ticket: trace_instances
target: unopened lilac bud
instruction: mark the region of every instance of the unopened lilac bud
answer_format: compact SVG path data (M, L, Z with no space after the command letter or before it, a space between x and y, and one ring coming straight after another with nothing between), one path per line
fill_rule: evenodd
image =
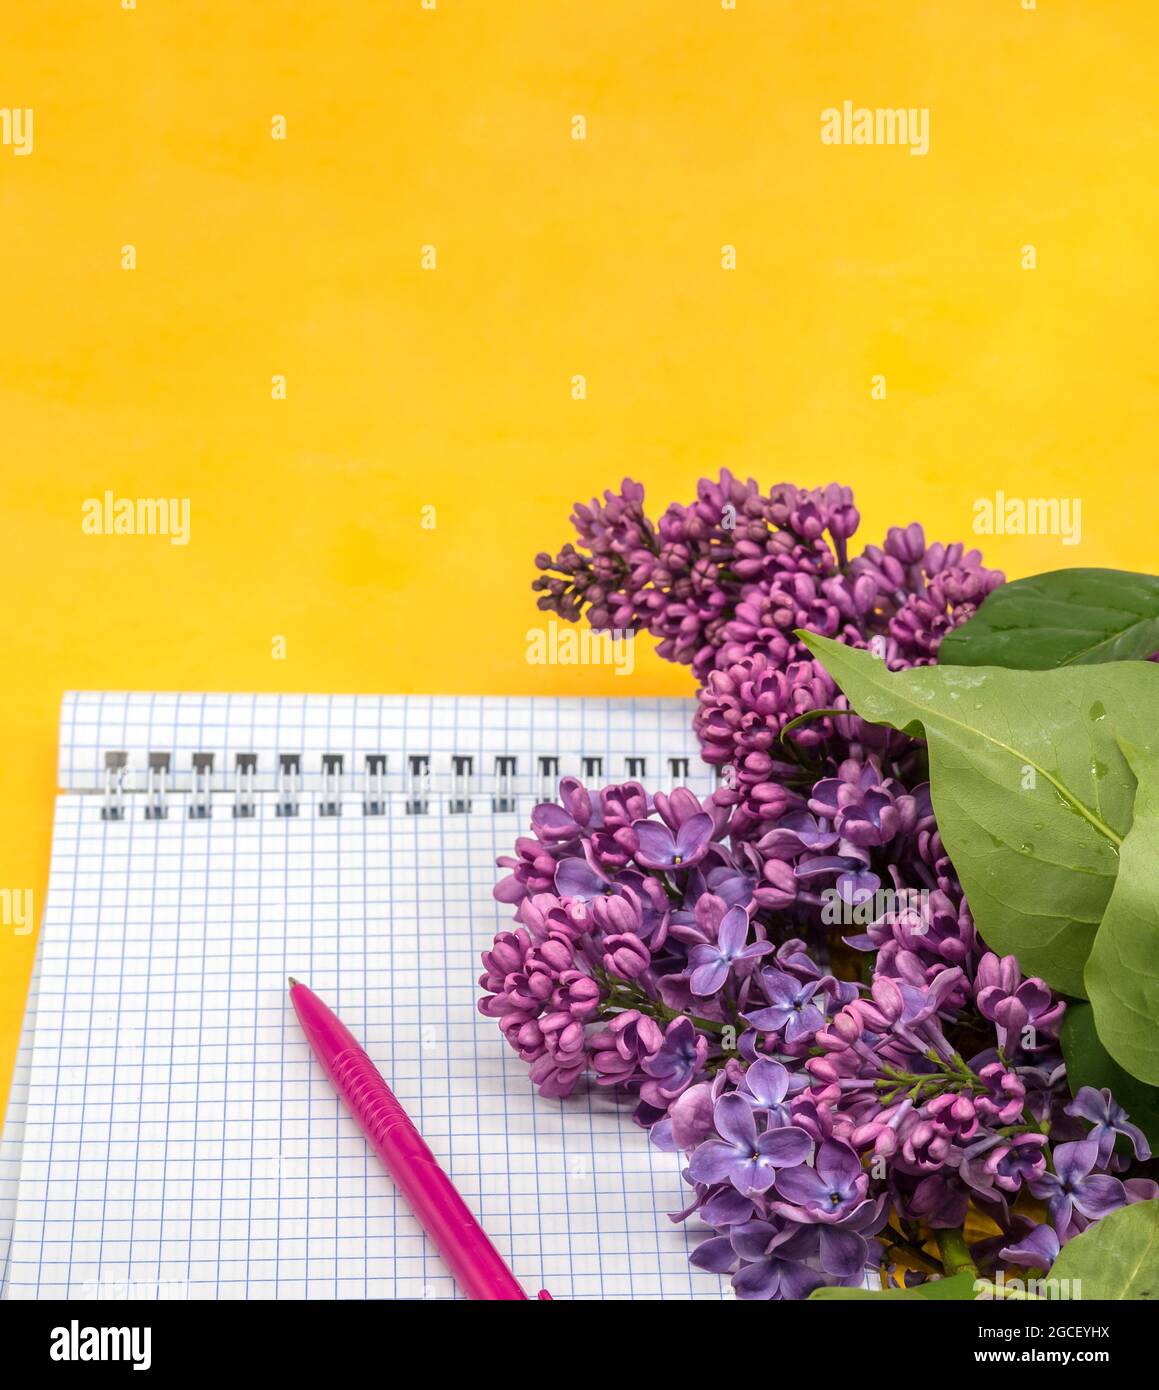
M789 907L796 901L799 885L793 869L788 863L771 857L765 862L761 881L754 891L754 898L761 907L776 911Z
M878 588L877 584L869 575L860 575L854 582L852 588L853 605L857 613L861 615L867 614L872 611L877 598Z
M586 826L591 818L592 808L591 797L581 782L576 777L564 777L560 783L560 794L564 809L575 823L580 826Z
M627 933L608 937L604 944L605 948L603 963L606 972L627 980L633 980L643 974L651 964L651 954L646 944L633 934Z
M815 1056L807 1059L805 1065L811 1076L823 1083L836 1083L840 1082L842 1075L839 1069L828 1057ZM819 1041L821 1035L817 1035Z
M530 947L530 940L525 931L518 932L502 932L496 936L490 949L482 953L481 959L487 973L487 977L501 983L504 977L521 969L527 952ZM484 987L494 989L496 985L488 984Z
M554 972L559 973L570 969L574 963L574 952L569 942L558 937L550 937L536 947L532 955L533 959L541 962Z
M851 505L837 506L830 514L829 521L829 531L834 538L841 541L846 540L854 534L860 524L861 516L857 508Z
M957 1140L967 1140L975 1134L979 1127L975 1105L970 1097L948 1093L937 1097L925 1108L931 1120L942 1127Z
M871 993L876 1004L883 1015L892 1022L902 1014L904 1007L904 1001L900 991L893 981L884 977L877 977L871 988Z
M538 837L545 842L551 843L562 840L574 839L579 834L579 826L565 808L552 802L546 802L535 807L531 820L532 827Z
M559 985L552 994L552 1004L555 1010L576 1020L587 1021L594 1017L599 1005L601 994L600 988L596 981L578 971L568 971L561 977Z
M895 1129L884 1119L877 1118L856 1128L850 1133L850 1141L856 1149L871 1149L873 1153L882 1157L891 1157L897 1150L899 1142Z
M843 1010L833 1018L829 1030L845 1043L851 1045L856 1042L861 1035L862 1029L859 1022L854 1014L846 1010Z
M637 899L624 894L596 899L592 904L592 915L597 928L611 935L618 935L638 932L642 925L642 917Z
M543 1045L543 1036L542 1031L537 1020L531 1019L521 1024L513 1034L514 1040L518 1048L527 1051L537 1052Z
M904 564L911 565L922 559L926 549L924 531L919 523L915 522L904 528L892 527L887 534L885 548L888 554L895 557Z

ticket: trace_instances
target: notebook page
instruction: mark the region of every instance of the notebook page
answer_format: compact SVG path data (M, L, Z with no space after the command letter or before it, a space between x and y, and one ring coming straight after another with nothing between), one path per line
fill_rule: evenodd
M101 819L102 796L74 791L59 798L17 1207L9 1264L8 1298L453 1297L452 1282L307 1051L284 994L287 973L309 981L360 1037L524 1284L566 1297L722 1296L721 1282L688 1266L686 1232L663 1215L686 1201L676 1156L657 1153L607 1093L596 1089L560 1104L535 1097L523 1066L475 1009L479 951L510 912L491 898L495 860L525 828L535 796L520 790L513 811L497 811L482 788L459 814L436 788L426 814L411 814L402 770L382 816L365 816L362 791L302 789L298 816L277 816L277 793L258 787L252 818L232 815L233 794L218 787L207 819L189 818L190 791L170 791L165 819L145 820L141 795L126 796L123 822ZM340 748L354 759L370 744L441 749L514 747L529 761L546 745L561 753L560 772L575 771L581 746L621 777L628 757L689 753L688 702L354 700L259 704L250 697L76 697L67 705L61 762L73 783L98 782L102 748L189 753L210 744L225 763L234 747L266 753ZM210 736L203 714L208 700L228 701L221 726ZM322 800L336 800L342 814L319 815Z
M25 1119L39 984L39 950L34 962L11 1082L3 1128L0 1132L0 1299L5 1298L10 1244L15 1214L23 1149Z

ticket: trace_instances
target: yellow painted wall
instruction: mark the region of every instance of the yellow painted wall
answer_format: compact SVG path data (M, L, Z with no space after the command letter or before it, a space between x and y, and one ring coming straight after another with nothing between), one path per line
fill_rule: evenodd
M136 0L41 0L0 14L0 107L34 108L32 154L0 145L0 587L3 737L0 749L0 886L45 892L59 699L65 688L685 693L688 673L647 659L627 681L602 668L529 667L525 659L533 553L566 540L569 503L631 473L658 503L692 497L696 477L724 465L765 482L843 480L856 488L868 539L916 517L942 539L969 535L973 500L995 494L1082 497L1083 543L1002 537L984 549L1013 576L1073 563L1156 569L1153 451L1156 198L1155 108L1145 63L1159 36L1154 0L868 0L551 0L337 0ZM820 111L844 102L930 109L930 151L822 145ZM191 543L83 535L81 503L104 494L190 499ZM0 1086L10 1070L35 939L0 926ZM422 245L437 247L437 271L420 269ZM575 373L588 377L588 400L570 399ZM736 271L721 270L723 244L737 247ZM286 375L287 400L271 399L273 375ZM586 116L587 140L571 139L572 116ZM121 269L123 245L136 246L138 269ZM1026 243L1037 247L1037 270L1020 268ZM876 373L886 375L886 400L870 399ZM285 636L287 660L271 660L273 636Z

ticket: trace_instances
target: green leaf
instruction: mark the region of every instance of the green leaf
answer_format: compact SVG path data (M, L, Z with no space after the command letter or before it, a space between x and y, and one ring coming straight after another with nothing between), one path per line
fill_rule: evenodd
M976 1287L979 1282L975 1274L967 1272L947 1278L939 1279L907 1289L869 1290L863 1288L831 1287L818 1288L810 1296L810 1300L825 1301L875 1300L890 1301L965 1301L974 1299Z
M1049 1278L1061 1280L1081 1281L1080 1289L1070 1295L1085 1300L1159 1300L1159 1199L1129 1205L1107 1215L1065 1245L1051 1268Z
M1159 650L1159 577L1115 570L1078 568L1061 570L1008 583L991 592L972 619L945 637L939 649L939 663L1041 670L1064 666L1144 659Z
M1099 1037L1112 1058L1133 1076L1153 1086L1159 1085L1159 847L1159 758L1123 740L1121 748L1138 782L1131 829L1122 843L1118 876L1083 974Z
M994 951L1017 954L1026 973L1039 975L1062 992L1083 996L1083 969L1115 882L1120 846L1131 825L1135 780L1116 739L1119 734L1146 751L1159 752L1159 666L1141 661L1039 672L934 666L892 674L872 655L811 633L799 634L823 663L862 717L927 739L933 804L941 836L965 890L980 933Z
M1061 1045L1066 1064L1068 1085L1073 1096L1085 1085L1098 1090L1106 1088L1123 1107L1131 1120L1145 1132L1154 1151L1159 1151L1159 1088L1149 1086L1124 1070L1107 1052L1096 1032L1093 1009L1089 1003L1071 1003L1068 1007L1061 1033Z

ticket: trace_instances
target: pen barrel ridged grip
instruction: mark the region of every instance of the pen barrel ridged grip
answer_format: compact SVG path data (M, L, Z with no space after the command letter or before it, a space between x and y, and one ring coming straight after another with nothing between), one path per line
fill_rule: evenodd
M385 1161L404 1152L435 1162L431 1151L367 1054L360 1050L350 1050L339 1055L332 1064L332 1078L358 1120L364 1132Z
M340 1051L328 1068L332 1080L385 1165L402 1196L435 1245L457 1283L470 1298L481 1299L523 1300L527 1296L472 1214L367 1054L355 1046Z

